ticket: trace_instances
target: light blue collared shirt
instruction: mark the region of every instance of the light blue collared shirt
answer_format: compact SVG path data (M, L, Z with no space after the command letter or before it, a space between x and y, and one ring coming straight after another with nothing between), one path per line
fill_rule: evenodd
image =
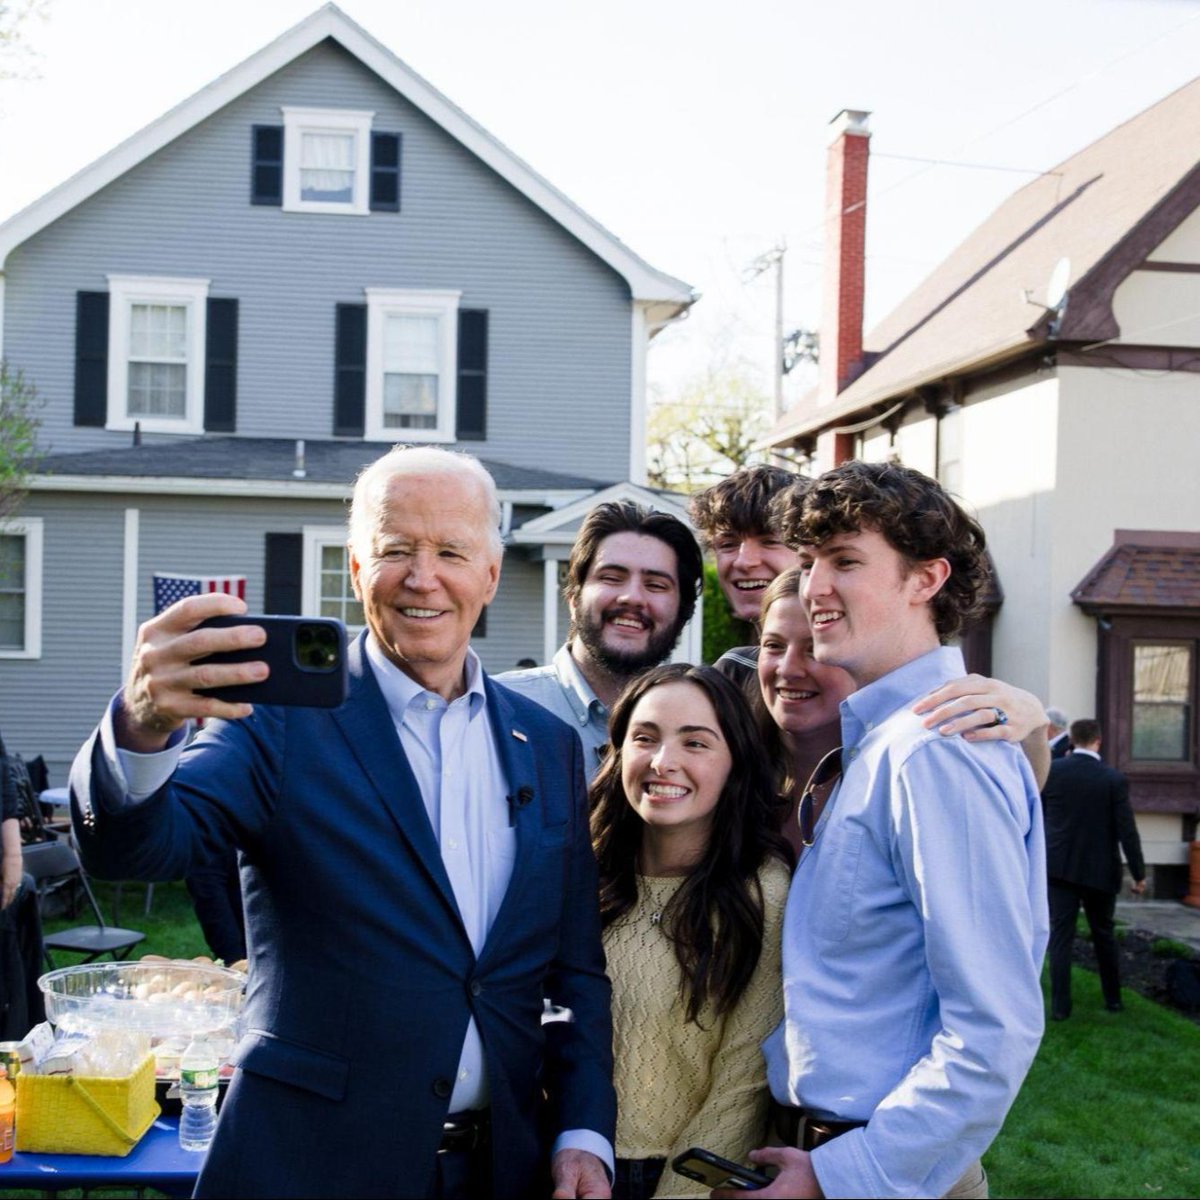
M854 693L841 706L844 776L823 812L814 843L802 856L790 889L783 930L784 1020L763 1046L775 1099L831 1118L869 1122L813 1151L813 1167L826 1196L942 1196L993 1141L1036 1053L1044 1026L1040 971L1048 935L1044 840L1037 788L1024 754L1005 742L970 743L926 730L908 708L917 697L966 672L959 650L939 647Z
M568 643L559 648L550 665L506 672L494 677L497 682L536 702L575 729L583 745L585 769L590 780L597 774L608 739L609 708L598 699L574 660Z

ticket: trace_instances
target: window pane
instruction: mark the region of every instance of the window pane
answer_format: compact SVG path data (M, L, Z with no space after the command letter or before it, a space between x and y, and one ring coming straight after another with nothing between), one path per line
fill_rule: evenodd
M130 319L130 356L136 358L161 358L185 360L187 353L187 308L182 305L144 305L136 304L131 306Z
M303 133L301 139L301 160L300 179L302 200L351 203L353 199L355 152L355 138L353 134L331 133Z
M347 551L345 545L325 543L320 547L319 612L320 616L339 618L351 629L361 628L365 623L362 606L354 597L349 575Z
M1134 645L1132 758L1144 760L1179 761L1190 759L1192 645L1185 643L1143 644Z
M384 347L383 362L384 370L417 374L436 374L440 371L439 340L440 317L434 316L392 315L387 317L384 326Z
M25 535L19 534L0 535L0 591L23 591L25 576Z
M386 374L384 380L383 424L387 428L422 429L436 429L437 417L438 376L434 375L418 375Z
M186 366L165 363L139 363L131 362L129 366L128 385L128 412L130 416L162 416L182 418L186 416Z
M0 649L22 651L25 647L25 568L26 540L23 534L0 535Z

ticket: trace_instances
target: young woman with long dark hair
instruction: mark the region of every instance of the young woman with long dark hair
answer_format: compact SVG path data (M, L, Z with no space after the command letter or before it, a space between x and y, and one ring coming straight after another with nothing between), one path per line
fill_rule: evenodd
M771 775L746 702L737 688L712 667L675 664L656 668L635 680L618 698L610 718L611 751L592 787L592 826L601 879L600 902L613 994L614 1044L618 1106L616 1197L634 1200L652 1196L706 1195L708 1190L666 1170L669 1160L694 1144L740 1161L764 1136L769 1098L759 1042L777 1025L781 1013L780 929L791 869L790 849L779 834Z

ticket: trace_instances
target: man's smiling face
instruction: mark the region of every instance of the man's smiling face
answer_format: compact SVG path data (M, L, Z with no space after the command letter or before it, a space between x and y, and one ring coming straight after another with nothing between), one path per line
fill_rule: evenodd
M949 573L944 560L910 564L877 530L835 534L819 546L800 546L800 565L806 576L803 592L805 607L812 633L816 660L844 668L860 688L935 647L938 641L929 602Z
M718 530L711 539L712 548L720 586L735 618L756 624L759 622L763 591L776 576L796 565L796 555L778 536L769 532L749 534L731 530Z
M467 642L483 607L493 599L499 579L500 557L490 534L488 508L481 486L473 477L433 472L392 478L381 510L375 513L369 553L350 545L350 572L356 596L362 601L367 624L383 652L415 681L448 698L460 693Z
M609 534L600 544L577 597L570 604L573 637L579 640L590 657L608 672L618 675L635 674L666 659L677 640L680 605L677 558L674 549L655 536L630 532Z

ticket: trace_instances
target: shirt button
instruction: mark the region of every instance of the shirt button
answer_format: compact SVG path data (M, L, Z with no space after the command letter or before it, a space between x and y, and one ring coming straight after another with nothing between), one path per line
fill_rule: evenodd
M857 748L851 748L848 753L848 757L852 759L857 757L858 752Z
M435 709L436 703L432 698L428 698L425 703L425 707L427 711L431 711Z
M459 1079L464 1081L468 1079L470 1074L469 1070L465 1069L462 1069L459 1074Z
M452 850L458 850L458 844L457 840L451 839L448 843L449 848Z

